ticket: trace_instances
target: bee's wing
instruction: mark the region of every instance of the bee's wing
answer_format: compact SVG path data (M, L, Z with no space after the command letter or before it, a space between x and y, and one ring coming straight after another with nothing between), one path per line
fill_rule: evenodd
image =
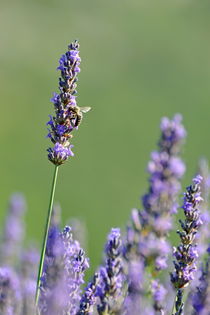
M91 109L91 107L80 107L80 111L83 113L86 113L90 111Z

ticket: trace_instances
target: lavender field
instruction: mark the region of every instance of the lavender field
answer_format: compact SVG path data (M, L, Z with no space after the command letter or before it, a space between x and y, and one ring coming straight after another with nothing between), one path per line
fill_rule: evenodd
M72 1L19 1L1 2L0 36L2 45L0 50L1 114L1 146L4 150L1 159L2 190L1 197L0 314L6 315L83 314L115 315L126 314L210 314L209 297L209 152L208 140L209 128L209 81L210 77L209 6L208 1L126 1L120 2Z

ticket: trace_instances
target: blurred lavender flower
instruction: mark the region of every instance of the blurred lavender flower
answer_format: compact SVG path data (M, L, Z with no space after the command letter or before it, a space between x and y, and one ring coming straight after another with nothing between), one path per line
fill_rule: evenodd
M0 267L0 314L5 315L22 315L21 310L21 301L20 284L19 280L15 272L10 268L6 267L2 267L1 269Z
M113 228L108 236L107 242L105 248L105 253L106 257L104 265L100 267L98 272L94 275L93 279L88 285L82 297L80 304L80 308L77 315L87 314L92 314L96 312L100 315L107 315L116 314L120 311L123 300L125 296L124 287L124 282L125 278L123 273L122 258L122 243L121 236L119 228Z
M191 297L191 301L194 309L193 315L209 315L210 305L210 265L209 256L208 259L206 263L202 265L201 272L202 272L199 280L199 284L196 291Z
M53 205L52 213L51 222L51 226L53 226L60 227L61 221L61 207L59 203L57 203Z
M142 210L133 209L131 213L131 223L127 228L126 244L124 250L124 256L127 262L127 280L129 285L127 301L130 300L138 304L134 307L143 312L145 308L144 296L148 296L149 288L148 282L151 274L149 273L167 268L167 258L171 248L166 239L167 234L172 228L172 214L176 213L178 205L177 202L177 196L180 190L180 180L183 175L185 170L185 166L179 156L186 132L182 124L182 117L176 114L173 119L163 118L160 125L161 135L159 142L159 150L152 153L151 160L148 165L148 171L150 175L149 184L150 182L149 191L142 198L144 209ZM139 279L132 276L133 271L132 264L139 272ZM149 265L149 270L144 269ZM128 310L126 314L129 314L129 307Z
M60 65L57 69L61 71L61 76L59 80L59 84L60 94L55 93L51 101L53 102L55 110L55 116L50 116L50 119L47 124L49 127L49 131L48 136L54 145L54 147L48 149L48 159L56 165L62 164L67 160L69 156L73 156L73 152L71 150L72 146L69 141L72 137L72 131L77 128L81 122L83 114L82 113L91 110L87 107L83 108L78 107L76 103L76 99L77 75L80 71L80 63L81 59L79 55L79 44L76 40L68 46L68 50L65 54L61 56L60 61Z
M175 289L177 289L176 312L175 314L182 314L183 305L182 296L183 296L182 289L188 286L189 282L194 279L194 273L197 269L195 263L195 261L198 256L197 246L194 242L198 229L202 224L200 213L198 206L202 200L200 190L200 186L202 179L201 175L197 175L193 180L193 184L187 188L184 198L183 208L185 217L185 221L179 220L183 231L176 231L179 235L181 240L181 244L176 248L174 248L174 255L177 261L174 261L174 265L175 269L173 273L171 273L171 281L173 284Z
M196 237L196 241L198 245L198 249L199 257L203 256L206 252L208 248L209 244L208 243L210 236L210 223L209 202L210 181L210 175L208 163L206 159L201 159L199 162L199 167L198 172L202 177L203 179L201 183L201 193L203 197L203 200L200 206L201 214L201 220L206 223L202 225L199 230Z
M79 302L81 298L81 286L84 282L84 272L89 266L88 260L85 255L78 242L73 240L70 227L66 226L62 232L60 232L56 226L50 228L43 273L41 281L41 292L39 304L39 308L42 315L58 315L69 314L73 315L77 313L79 306Z
M123 301L124 297L123 287L125 278L124 278L122 262L122 243L121 236L119 228L113 228L108 236L108 238L105 250L106 258L105 266L100 267L99 271L100 281L98 286L97 293L100 299L100 303L97 306L98 313L101 315L115 314L121 309L121 305Z
M35 303L36 281L37 273L39 258L39 252L33 247L31 247L23 252L21 259L21 268L20 270L21 280L22 302L22 311L21 315L28 315L35 314Z
M155 254L154 248L151 248L151 253L143 254L144 258L151 263L151 257L154 262L157 270L165 269L167 266L166 261L170 248L168 243L167 247L165 238L167 234L172 228L172 218L171 214L176 213L177 209L177 196L181 188L180 181L185 171L185 166L183 162L179 157L181 146L186 135L186 131L181 123L182 119L181 115L175 115L173 119L163 118L160 125L161 131L161 137L159 143L159 151L152 152L151 159L148 165L148 171L150 175L150 183L149 192L143 196L142 201L143 201L144 211L140 213L141 222L143 230L146 235L141 242L147 243L147 237L151 238L151 232L154 236L152 238L157 238L157 242L162 242L162 245L158 246Z
M158 280L153 280L152 283L152 289L151 289L153 297L154 305L155 312L156 311L161 313L159 314L164 314L163 303L165 299L167 292L167 290L160 284Z
M21 247L24 236L25 228L23 218L26 208L26 203L24 198L21 194L17 193L12 195L9 204L8 213L6 218L2 240L0 260L2 265L7 264L13 265L12 264L16 263L20 256Z

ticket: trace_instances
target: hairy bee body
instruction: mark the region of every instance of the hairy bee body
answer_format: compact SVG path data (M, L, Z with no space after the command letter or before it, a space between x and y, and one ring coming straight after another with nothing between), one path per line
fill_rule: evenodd
M84 107L74 106L70 106L69 108L71 112L71 116L70 120L72 125L74 126L72 127L77 127L79 126L81 122L83 117L83 113L87 113L91 108L92 107Z

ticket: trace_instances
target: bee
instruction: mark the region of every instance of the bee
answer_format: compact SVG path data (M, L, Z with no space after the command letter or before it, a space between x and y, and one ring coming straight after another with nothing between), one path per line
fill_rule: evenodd
M77 127L79 126L81 122L83 117L83 113L86 113L91 110L91 107L84 107L74 106L70 106L69 108L71 112L71 116L70 120L72 125L74 126L72 127Z

